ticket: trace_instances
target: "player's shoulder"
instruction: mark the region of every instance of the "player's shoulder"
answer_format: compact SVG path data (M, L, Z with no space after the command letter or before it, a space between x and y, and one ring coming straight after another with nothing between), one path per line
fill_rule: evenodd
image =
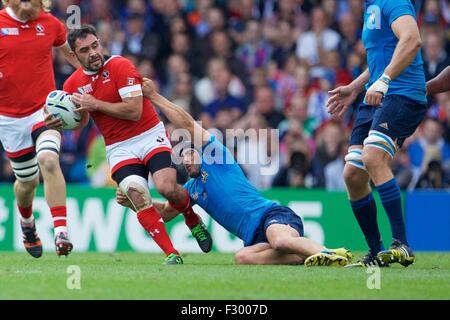
M60 21L57 17L52 14L48 12L41 12L38 17L37 20L41 22L46 22L53 25L58 26L64 26L63 22Z
M378 0L374 3L381 7L385 9L387 8L388 9L397 8L395 7L403 6L407 5L408 6L412 5L411 0L398 0L394 1L390 0Z
M81 81L84 77L83 69L80 67L72 73L66 80L64 83L64 88L73 88L77 83Z
M128 59L122 56L118 55L113 55L106 58L105 66L107 66L110 68L119 68L125 66L133 66L133 63Z

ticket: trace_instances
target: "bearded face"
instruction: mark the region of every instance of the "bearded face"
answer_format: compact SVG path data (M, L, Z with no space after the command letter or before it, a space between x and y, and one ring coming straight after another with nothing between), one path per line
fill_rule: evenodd
M7 4L21 20L25 20L27 21L36 19L42 9L42 5L41 0L8 0Z

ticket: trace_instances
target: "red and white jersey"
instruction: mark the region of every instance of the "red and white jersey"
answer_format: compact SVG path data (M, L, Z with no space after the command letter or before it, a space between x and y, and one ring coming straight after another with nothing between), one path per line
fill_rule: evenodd
M103 69L95 73L89 73L80 68L74 72L64 84L64 91L71 93L92 94L96 99L112 103L121 103L123 98L129 97L132 92L141 91L142 78L133 64L126 58L119 56L113 56L106 59ZM137 121L125 120L110 116L100 112L90 112L90 114L105 140L105 145L110 145L130 138L138 135L156 126L160 121L156 112L150 100L144 97L143 102L143 107L141 119Z
M36 20L24 22L19 19L9 7L0 11L0 115L21 118L32 114L43 107L48 93L55 89L55 84L53 68L52 48L63 46L66 42L66 30L64 24L49 13L41 12Z

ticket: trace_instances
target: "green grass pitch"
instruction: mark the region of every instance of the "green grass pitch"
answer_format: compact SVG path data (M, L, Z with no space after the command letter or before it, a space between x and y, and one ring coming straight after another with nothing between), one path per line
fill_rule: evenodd
M216 253L204 254L184 254L184 265L170 266L162 266L163 254L113 253L73 253L67 258L59 258L52 252L47 252L39 259L30 258L26 253L0 253L0 299L169 299L355 299L450 299L450 253L419 253L416 264L407 268L396 265L389 268L381 269L381 289L367 289L368 274L365 269L353 269L321 267L309 268L302 266L237 266L233 264L233 255ZM72 265L80 266L81 273L81 290L68 290L67 285L68 276L67 268ZM355 253L356 259L363 253Z

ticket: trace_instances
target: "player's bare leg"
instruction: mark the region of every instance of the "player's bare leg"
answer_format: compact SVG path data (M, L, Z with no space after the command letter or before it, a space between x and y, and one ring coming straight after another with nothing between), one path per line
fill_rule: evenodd
M203 252L209 252L212 247L212 239L210 234L205 225L202 221L199 215L195 213L190 202L190 198L188 192L180 185L176 181L176 170L172 168L165 168L155 172L152 176L154 182L157 190L161 195L167 199L172 207L180 211L184 216L186 225L188 226Z
M378 257L385 263L390 263L397 262L406 267L415 262L415 257L407 242L406 235L406 231L402 211L401 196L399 187L390 168L390 162L392 158L387 152L376 147L369 142L364 148L363 157L363 161L369 173L370 177L376 186L385 210L388 216L391 226L393 242L389 250L384 250L378 253ZM383 139L389 139L385 135ZM391 153L395 153L394 147Z
M293 264L291 265L299 264L303 264L305 257L298 254L289 254L281 252L277 250L273 249L269 243L258 243L258 244L251 246L243 248L236 253L235 258L235 264L256 265L262 265Z
M362 155L363 145L356 145L349 148L349 154L346 158L346 162L343 175L347 188L348 197L355 217L364 235L369 248L368 253L363 257L353 264L348 265L348 267L364 267L370 265L374 265L383 266L382 261L378 259L376 255L380 251L381 245L381 236L378 228L377 219L377 210L375 202L372 195L372 191L369 182L370 178L362 160ZM348 156L352 153L353 157Z
M149 234L166 255L166 264L182 264L183 262L181 257L178 252L174 247L167 232L162 217L154 206L148 189L147 180L140 176L134 175L130 175L121 181L119 184L122 193L126 195L130 202L133 210L137 213L137 217L139 222L142 226Z
M266 234L268 241L272 248L281 252L289 253L300 254L307 257L325 250L323 246L310 239L304 237L300 237L299 233L294 229L288 225L280 224L272 224L266 229Z
M21 226L25 248L30 255L36 258L42 257L42 244L36 230L35 220L32 211L32 204L38 183L38 177L36 177L30 181L21 181L17 180L14 184L14 192L21 217Z
M37 137L36 145L37 157L44 184L44 192L46 200L49 206L53 218L54 226L56 253L59 255L68 255L71 251L73 246L68 237L67 222L66 193L66 183L59 164L59 155L61 139L61 134L55 130L47 130Z
M296 254L302 257L307 257L304 261L306 266L326 266L331 265L335 266L340 265L345 265L348 263L348 259L345 255L348 253L347 249L342 255L330 250L310 239L300 236L297 230L288 225L280 224L272 224L267 228L266 233L267 238L272 248L279 252L287 254Z

